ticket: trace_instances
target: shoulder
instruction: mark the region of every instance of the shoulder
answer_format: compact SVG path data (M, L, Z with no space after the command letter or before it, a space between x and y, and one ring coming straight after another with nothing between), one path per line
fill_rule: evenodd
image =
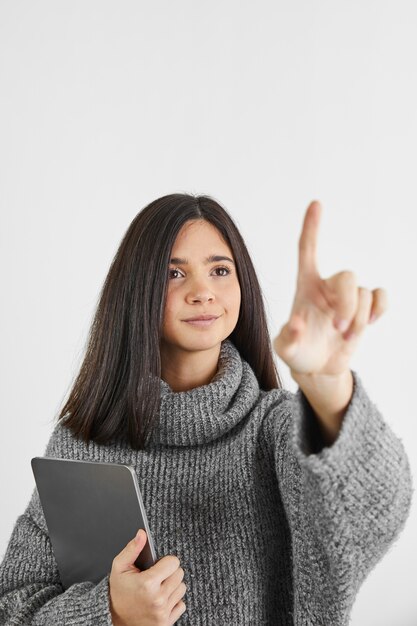
M272 389L267 391L263 390L260 390L259 399L260 404L264 407L264 417L281 414L290 410L291 405L294 401L296 394L285 388L281 388L279 389Z
M99 444L92 440L87 441L73 434L72 430L59 421L55 426L45 449L44 456L57 458L79 460L111 461L116 449L110 444Z
M262 430L266 435L268 439L274 438L275 440L278 431L285 430L292 418L293 410L294 406L295 394L287 389L281 388L267 391L261 390L258 399L258 407L261 412L262 418Z
M44 456L62 458L72 458L78 447L82 446L82 442L73 435L69 428L65 427L60 420L55 426L51 434L44 453Z

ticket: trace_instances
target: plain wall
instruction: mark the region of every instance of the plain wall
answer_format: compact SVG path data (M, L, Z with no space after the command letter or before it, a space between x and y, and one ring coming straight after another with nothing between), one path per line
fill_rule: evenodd
M29 459L43 454L56 417L80 365L87 334L102 283L122 237L137 212L155 198L173 192L207 193L221 202L235 218L253 257L265 296L271 332L275 336L288 318L295 291L299 237L305 210L312 199L319 199L323 207L318 249L319 270L324 278L344 269L354 271L361 286L386 288L390 306L380 320L366 328L350 366L358 371L371 398L406 447L415 477L417 463L415 391L416 363L416 198L417 90L415 60L417 56L417 8L413 1L356 0L352 1L170 1L2 0L0 7L0 228L2 305L1 310L1 478L0 555L4 554L16 518L24 511L34 486ZM352 614L351 626L413 626L417 625L416 564L416 501L403 533L361 587ZM276 360L288 389L297 390L284 362Z

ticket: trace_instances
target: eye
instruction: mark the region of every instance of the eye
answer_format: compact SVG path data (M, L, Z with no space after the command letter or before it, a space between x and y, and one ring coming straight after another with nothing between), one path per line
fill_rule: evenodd
M228 268L223 266L221 267L217 267L212 271L216 272L220 272L216 274L219 276L226 276L230 274L231 272L232 271Z
M179 277L178 275L182 276L180 275L182 275L179 269L177 268L173 269L170 269L169 272L169 277L170 279L174 279ZM174 274L179 274L177 275Z

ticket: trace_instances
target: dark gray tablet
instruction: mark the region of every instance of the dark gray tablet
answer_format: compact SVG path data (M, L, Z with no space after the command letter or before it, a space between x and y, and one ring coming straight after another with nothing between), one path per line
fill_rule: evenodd
M137 478L133 467L121 464L71 460L43 457L34 457L31 463L52 546L64 589L77 582L91 581L97 584L111 569L113 559L136 534L140 527L147 532L147 541L135 564L141 570L149 569L158 559L149 527Z

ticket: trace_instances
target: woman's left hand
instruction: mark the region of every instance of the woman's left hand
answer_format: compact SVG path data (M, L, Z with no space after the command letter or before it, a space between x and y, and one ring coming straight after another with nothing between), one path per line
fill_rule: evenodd
M307 209L299 242L299 262L296 293L289 320L283 327L274 341L274 348L279 357L287 364L294 375L337 375L349 370L349 362L360 337L368 323L380 317L387 308L387 294L385 289L379 288L372 290L358 286L355 274L350 271L342 271L326 279L320 278L316 262L317 239L322 205L317 201L312 201ZM341 320L346 320L346 327L338 328L336 323Z

